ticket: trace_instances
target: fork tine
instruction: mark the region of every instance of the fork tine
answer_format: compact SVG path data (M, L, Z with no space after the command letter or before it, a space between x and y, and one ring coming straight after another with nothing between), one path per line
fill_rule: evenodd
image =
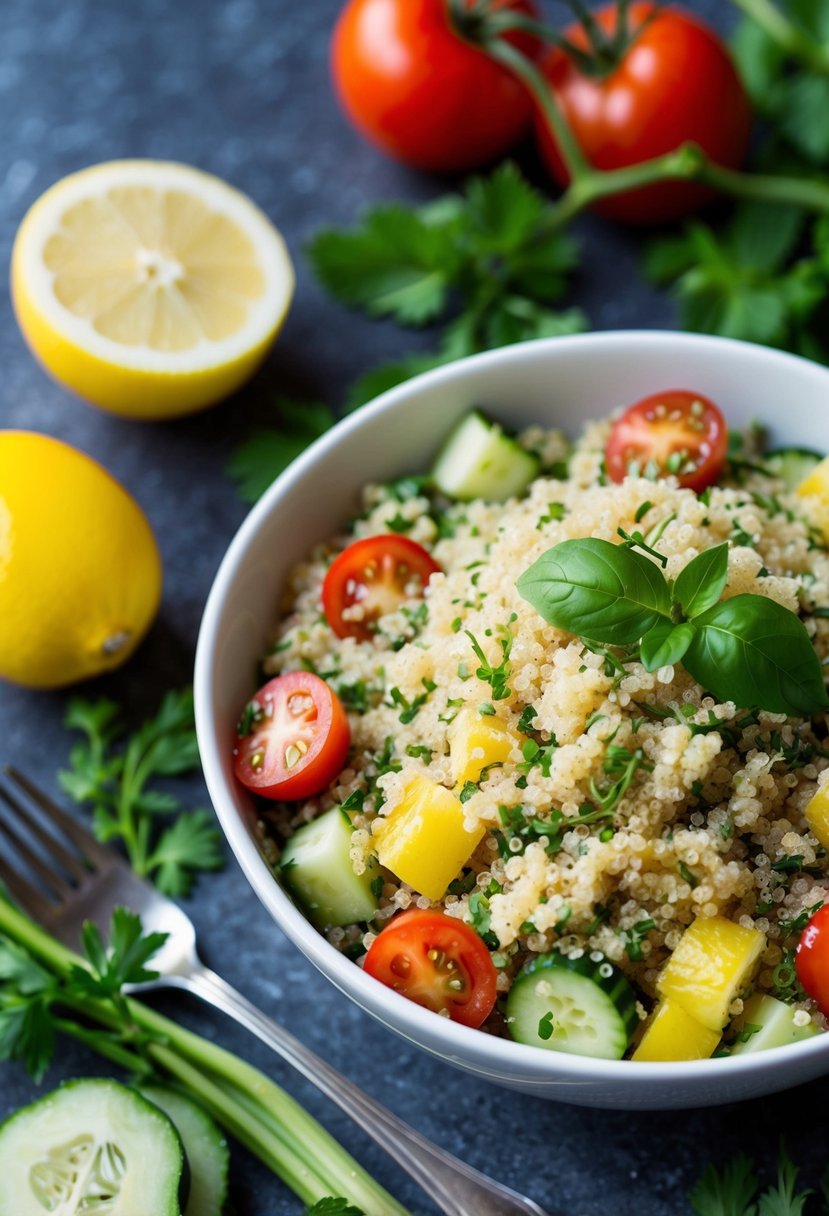
M42 826L15 793L0 784L0 799L6 802L14 811L16 816L38 840L63 869L67 873L79 883L88 875L89 871L75 853L69 851L57 837ZM14 836L16 844L22 849L28 847L22 837L9 820L0 819L0 824L8 834ZM48 880L48 876L40 875ZM36 869L37 864L33 861Z
M48 923L52 918L56 910L55 906L44 896L12 870L6 861L0 855L0 879L8 888L12 895L28 914L40 921Z
M24 775L12 766L5 766L4 771L7 777L18 785L30 797L76 846L88 863L94 862L99 865L111 863L113 856L112 852L96 840L94 836L68 814Z
M12 824L4 819L0 818L0 832L11 844L13 852L23 858L27 866L61 901L65 901L71 894L73 889L56 869L47 864L42 857L33 851L27 842ZM0 799L6 795L0 786ZM42 839L41 833L37 835Z

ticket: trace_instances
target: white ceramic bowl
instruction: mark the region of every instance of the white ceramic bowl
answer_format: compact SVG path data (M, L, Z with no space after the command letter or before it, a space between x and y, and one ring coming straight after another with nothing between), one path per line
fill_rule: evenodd
M335 533L355 507L362 484L426 470L454 421L477 404L515 428L535 421L578 434L585 419L597 418L662 388L689 387L713 398L738 428L757 418L770 428L772 442L829 450L829 370L765 348L715 338L655 332L616 332L526 343L471 358L425 374L389 392L334 427L289 467L250 513L225 555L206 605L196 659L195 690L198 737L207 784L222 827L249 881L276 923L333 984L388 1027L451 1063L514 1089L582 1105L629 1108L668 1108L715 1104L773 1092L829 1071L829 1033L796 1045L738 1058L659 1064L596 1060L524 1046L457 1025L421 1008L367 976L326 942L295 908L260 855L251 831L253 803L231 776L231 746L238 713L254 689L255 669L275 620L280 592L289 569L317 542Z

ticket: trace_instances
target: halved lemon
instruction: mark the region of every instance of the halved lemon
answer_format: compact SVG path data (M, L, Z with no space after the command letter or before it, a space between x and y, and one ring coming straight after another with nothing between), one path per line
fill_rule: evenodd
M294 290L294 271L284 241L265 214L244 195L215 177L179 163L132 159L100 164L63 178L35 202L20 225L13 248L11 280L15 312L28 345L55 378L89 402L117 414L150 420L197 411L227 396L242 384L261 362L285 318Z

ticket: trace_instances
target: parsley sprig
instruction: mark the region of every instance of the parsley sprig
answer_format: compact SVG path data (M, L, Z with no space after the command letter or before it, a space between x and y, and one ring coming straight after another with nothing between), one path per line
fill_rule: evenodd
M233 452L227 466L227 473L235 485L240 499L248 504L256 502L279 474L316 439L333 425L335 418L331 408L323 402L302 401L279 397L274 403L272 424L255 429Z
M135 874L151 879L166 894L180 898L189 892L196 872L222 867L221 836L211 812L199 809L183 810L176 795L154 782L194 772L199 766L191 689L168 692L155 715L125 740L120 708L110 700L71 699L64 724L85 737L70 750L69 768L59 773L59 784L77 804L92 806L92 827L98 839L105 843L121 840Z
M785 1149L781 1146L779 1155L777 1176L774 1183L760 1192L760 1183L751 1160L744 1156L737 1157L720 1170L713 1166L707 1168L690 1197L691 1206L695 1216L803 1216L807 1202L813 1195L812 1189L798 1189L798 1168L794 1165ZM821 1185L823 1216L829 1211L829 1190L826 1174Z
M323 286L338 300L375 318L390 318L406 328L441 323L443 327L436 354L414 356L372 371L353 386L347 402L351 408L419 372L469 354L529 339L577 332L585 327L585 318L576 308L560 311L550 306L562 299L578 259L574 239L549 223L553 207L524 180L513 164L505 162L488 178L471 178L462 193L445 196L417 209L394 203L369 209L353 230L327 230L316 235L306 253Z

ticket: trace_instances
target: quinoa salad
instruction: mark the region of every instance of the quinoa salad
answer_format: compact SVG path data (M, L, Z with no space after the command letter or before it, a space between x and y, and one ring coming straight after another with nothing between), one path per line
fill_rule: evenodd
M262 690L244 711L235 758L257 772L245 784L272 800L259 802L261 843L276 872L330 943L383 982L446 1016L456 1017L452 994L463 996L456 1020L545 1049L646 1060L703 1058L792 1042L828 1028L829 922L817 953L800 947L829 897L829 744L820 666L829 654L829 569L819 453L764 453L761 431L733 435L703 489L688 449L640 457L619 430L633 410L588 424L578 440L534 426L512 439L479 414L473 417L528 464L491 494L475 492L487 468L460 471L463 493L437 473L364 488L358 515L292 571L264 669L268 681L308 674L323 682L344 714L346 736L321 789L260 780L269 745L258 738L272 712ZM582 627L566 616L574 601L540 586L532 570L561 572L586 556L637 563L617 572L626 597L632 576L645 578L654 623L602 634L598 614ZM775 693L752 692L763 681L753 658L739 675L740 696L729 685L732 656L703 646L732 601L785 624L778 646L783 668L806 664L812 694L788 690L783 670ZM353 567L335 596L328 584L336 559L371 538L402 539L428 554L427 567L397 557L397 594L379 600L369 620ZM440 918L422 959L403 930L396 946L391 935L412 911ZM339 848L350 871L342 881L354 897L339 905L339 879L314 872L320 848ZM340 844L312 842L306 882L301 837L334 810ZM308 738L282 753L283 769L303 769ZM470 988L491 987L491 1001L465 1003ZM423 994L423 968L432 966L424 981L443 988L447 1000Z

